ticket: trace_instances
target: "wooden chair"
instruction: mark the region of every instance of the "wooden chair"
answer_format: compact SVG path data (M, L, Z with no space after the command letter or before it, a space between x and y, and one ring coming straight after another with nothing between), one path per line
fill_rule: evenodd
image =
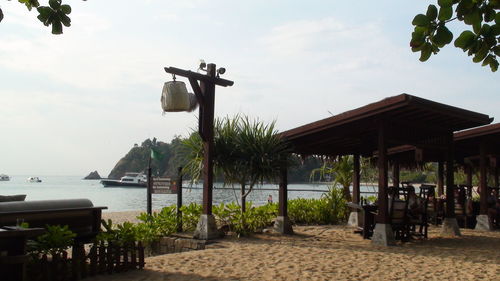
M498 229L500 228L500 205L499 207L500 201L500 188L498 187L488 187L488 215L491 226Z
M454 189L454 203L455 215L460 228L467 227L467 220L466 199L466 187L465 185L461 185L459 186L455 186Z
M395 239L398 239L402 241L408 241L410 238L410 234L408 212L408 194L411 187L393 187L389 189L390 201L389 208L389 214L392 228L395 234Z
M417 221L412 221L419 226L419 230L418 235L423 236L421 237L428 238L428 230L429 220L432 216L436 216L437 213L435 193L435 185L431 185L421 184L419 192L419 196L423 202L422 203L422 211Z

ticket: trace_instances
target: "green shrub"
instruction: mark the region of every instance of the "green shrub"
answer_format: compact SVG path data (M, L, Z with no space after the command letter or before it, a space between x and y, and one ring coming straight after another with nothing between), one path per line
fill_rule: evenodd
M184 205L181 207L182 215L182 219L183 227L184 231L193 231L195 230L203 209L202 205L195 203L191 203L188 205Z
M33 255L39 255L48 254L52 255L61 254L66 250L73 245L74 239L77 235L70 230L69 230L67 224L66 226L52 225L47 225L45 233L39 236L34 240L30 240L28 244L28 252Z

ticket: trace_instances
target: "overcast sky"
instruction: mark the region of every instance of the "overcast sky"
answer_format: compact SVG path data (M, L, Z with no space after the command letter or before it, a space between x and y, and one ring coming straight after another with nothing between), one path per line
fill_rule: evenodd
M216 117L242 113L267 121L277 120L279 130L286 130L394 95L406 93L484 113L500 119L499 74L477 64L455 47L450 46L424 64L418 61L419 55L410 51L411 21L416 14L424 12L431 1L412 0L390 1L274 1L142 0L72 1L72 27L64 29L64 35L54 35L36 19L36 11L28 12L18 1L0 1L5 17L0 24L0 172L12 175L84 175L96 169L106 177L118 160L126 154L134 144L153 137L169 142L175 135L187 136L197 125L197 113L169 113L162 115L160 100L162 84L172 78L163 71L165 65L196 70L200 58L228 69L223 77L235 81L234 87L216 89Z

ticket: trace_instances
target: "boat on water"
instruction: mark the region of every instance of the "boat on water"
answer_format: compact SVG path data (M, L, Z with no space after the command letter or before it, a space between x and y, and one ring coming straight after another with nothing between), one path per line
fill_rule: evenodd
M104 187L147 187L147 177L145 174L141 173L133 173L129 172L124 174L124 176L119 179L121 180L109 179L105 179L101 180L101 184L102 183Z
M4 174L0 174L0 181L10 181L10 177L9 176Z
M42 180L37 177L30 177L26 180L29 182L36 183L42 182Z

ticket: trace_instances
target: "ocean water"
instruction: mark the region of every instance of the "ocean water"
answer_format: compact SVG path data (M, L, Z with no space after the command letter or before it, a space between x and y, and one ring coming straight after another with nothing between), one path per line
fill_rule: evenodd
M89 199L93 202L94 206L107 206L109 211L146 210L147 199L146 188L103 187L99 180L82 180L82 177L74 176L44 176L38 177L43 181L40 183L33 183L27 182L28 175L11 175L11 181L0 181L0 195L26 194L28 200L68 199L85 198ZM290 190L288 194L288 199L301 198L320 198L323 193L318 191L329 189L325 184L289 184L288 189ZM274 201L278 202L278 185L266 184L254 189L247 198L247 201L251 201L256 205L261 205L267 203L268 196L272 195ZM226 203L236 201L240 192L239 190L225 189L216 189L222 187L222 183L214 183L213 204ZM202 203L202 194L201 185L197 185L190 189L187 185L183 191L183 204L188 204L192 202ZM153 194L152 198L153 202L153 209L157 209L177 203L177 194ZM293 191L294 189L306 190L308 191ZM262 190L264 189L277 189L275 190Z

